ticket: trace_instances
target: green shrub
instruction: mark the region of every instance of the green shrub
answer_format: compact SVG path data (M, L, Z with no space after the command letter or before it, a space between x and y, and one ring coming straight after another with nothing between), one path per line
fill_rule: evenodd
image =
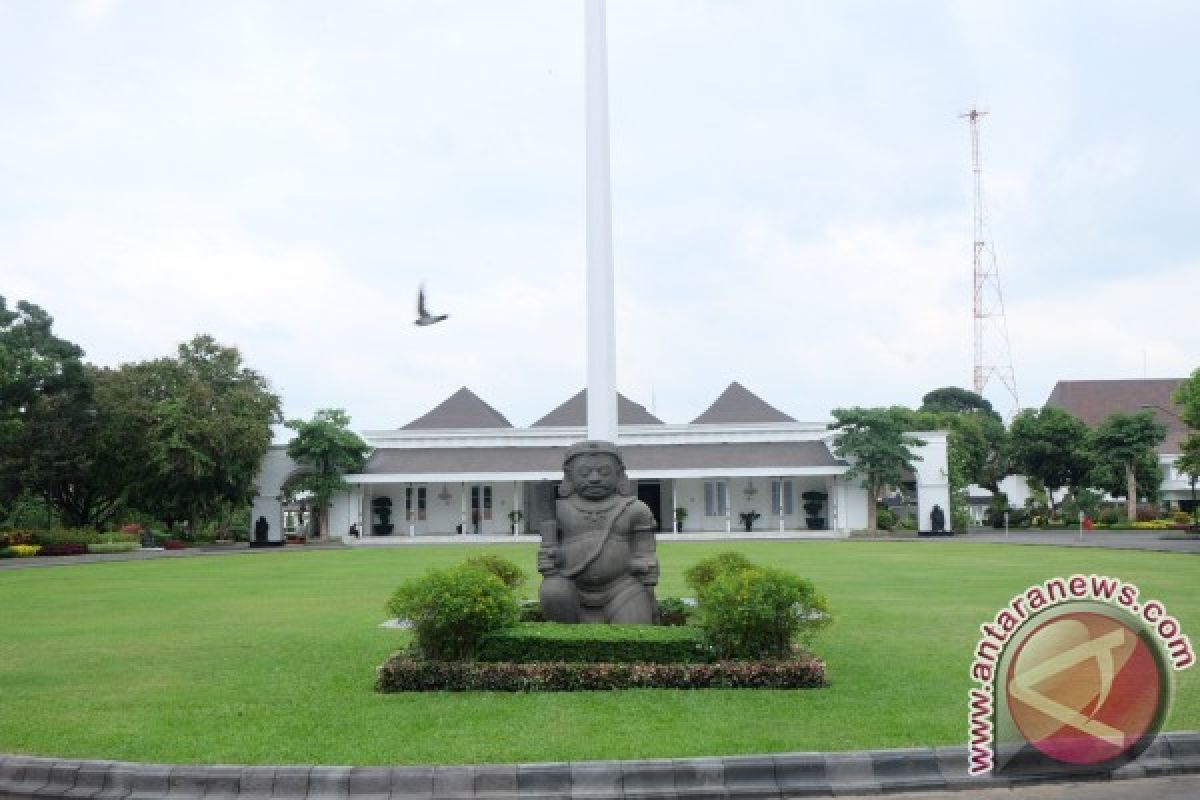
M670 663L695 663L713 660L710 648L706 646L704 633L696 628L676 626L585 624L523 623L515 627L489 632L481 638L476 654L477 661L485 662Z
M1180 525L1190 525L1193 521L1193 517L1191 513L1185 511L1177 510L1172 513L1171 518L1174 523Z
M686 570L684 574L685 583L694 590L698 592L719 575L735 571L753 567L752 563L741 553L733 551L726 551L703 559Z
M657 598L658 612L658 624L666 626L678 626L687 624L695 608L680 598L674 597Z
M55 528L53 529L43 529L31 531L33 542L45 546L76 545L87 545L101 541L101 534L92 529L80 528Z
M94 543L101 544L127 543L140 544L140 535L123 531L99 533Z
M483 554L468 558L464 563L468 565L483 569L495 575L510 588L515 588L525 583L526 579L525 573L513 562L500 556L492 554Z
M520 613L519 618L520 622L545 622L546 620L539 602L535 600L522 600L520 603Z
M720 659L786 658L792 654L793 638L806 638L829 622L828 606L824 598L818 594L811 583L785 571L772 568L753 567L719 574L699 591L698 622Z
M140 549L139 543L134 542L101 542L87 545L87 552L91 554L106 554L130 552Z
M34 541L32 531L19 529L0 533L0 546L6 547L14 545L27 544L32 544Z
M1116 509L1110 508L1105 508L1098 513L1098 520L1101 524L1110 525L1117 525L1121 520L1121 515Z
M725 662L706 664L479 663L420 661L398 655L391 658L377 670L376 690L382 692L439 691L594 691L634 688L700 689L707 688L773 689L817 688L825 685L825 665L821 660L809 657L773 662Z
M876 528L883 530L890 530L894 528L896 524L895 514L885 507L878 507L876 517Z
M473 658L480 638L488 632L514 626L518 622L520 610L512 589L489 570L476 566L463 564L452 568L431 571L400 586L386 605L388 610L397 617L408 620L413 626L415 647L424 658L435 660L460 660Z
M19 558L25 558L37 556L42 549L42 545L33 544L31 545L25 544L10 545L7 549L11 556Z
M1147 522L1159 519L1160 510L1157 505L1149 504L1139 504L1136 508L1136 521L1141 522Z

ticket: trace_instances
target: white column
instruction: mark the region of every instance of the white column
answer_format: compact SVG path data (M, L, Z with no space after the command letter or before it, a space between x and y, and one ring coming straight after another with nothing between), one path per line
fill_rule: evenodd
M513 511L520 511L520 483L514 480L513 487ZM513 535L515 536L519 534L520 530L520 520L518 519L514 522L513 529Z
M731 517L732 513L732 495L730 489L731 481L727 480L724 483L725 491L726 517L725 522L727 534L731 533L732 529Z
M675 509L678 508L677 493L677 479L672 479L672 496L671 511L673 532L680 533L680 527L678 518L675 513Z
M585 0L586 151L587 333L588 362L587 433L589 438L617 442L617 409L615 379L615 350L613 273L606 38L606 0Z
M785 530L785 522L784 518L785 508L785 502L784 493L785 491L784 478L781 476L777 478L778 484L778 496L779 532L783 533Z
M466 487L465 482L460 484L460 530L462 534L467 534L466 513Z
M417 500L415 484L409 483L405 493L406 500L405 505L405 515L408 526L408 533L410 537L415 537L415 525L417 514ZM412 508L409 508L409 502L411 498Z

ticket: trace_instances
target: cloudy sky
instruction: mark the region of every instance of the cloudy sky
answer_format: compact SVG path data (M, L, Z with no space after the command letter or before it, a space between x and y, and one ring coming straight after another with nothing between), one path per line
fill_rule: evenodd
M867 2L783 0L609 0L608 19L619 389L669 422L688 422L734 379L798 419L825 420L831 407L915 403L932 387L971 384L972 184L967 108L982 107L984 186L1022 406L1040 406L1057 379L1182 377L1200 364L1194 321L1200 286L1200 72L1196 60L1200 5L1189 2ZM289 418L342 406L360 430L401 426L466 384L518 425L527 425L584 385L583 0L173 2L0 0L0 295L37 302L55 317L57 330L105 366L157 357L201 331L237 348L282 396ZM425 330L411 325L420 282L448 322ZM1011 402L995 381L986 394L1004 411Z

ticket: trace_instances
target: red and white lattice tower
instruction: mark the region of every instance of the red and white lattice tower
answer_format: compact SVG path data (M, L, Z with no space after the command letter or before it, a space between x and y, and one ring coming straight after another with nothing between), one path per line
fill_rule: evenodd
M994 247L988 236L988 228L984 209L979 131L979 120L989 112L973 109L959 116L969 120L970 127L974 181L973 299L974 335L974 353L973 390L982 397L992 377L996 379L1004 386L1011 398L1011 414L1015 414L1020 406L1013 367L1004 306Z

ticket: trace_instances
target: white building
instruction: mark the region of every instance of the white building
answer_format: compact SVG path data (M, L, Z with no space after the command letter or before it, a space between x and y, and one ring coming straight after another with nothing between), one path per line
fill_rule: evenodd
M685 531L743 532L742 513L757 513L753 531L797 531L819 529L845 534L866 527L867 496L858 479L846 477L850 466L830 453L832 434L823 423L802 423L780 412L734 381L702 414L688 424L666 424L622 395L618 396L619 443L638 496L653 510L664 534L676 529L677 508ZM553 519L555 488L562 475L562 455L569 445L586 438L586 397L583 390L526 428L517 428L465 386L426 414L399 429L363 432L372 450L362 473L344 476L351 489L333 498L329 535L349 541L351 525L366 536L537 533L541 521ZM922 459L916 463L919 517L927 529L933 504L949 509L945 432L919 433L926 444L917 450ZM279 540L283 522L280 495L284 484L299 471L281 446L273 446L265 461L253 510L254 518L265 517L271 526L270 538ZM806 512L804 494L819 492L820 506L812 516Z
M1166 436L1157 448L1157 457L1163 478L1158 495L1160 503L1172 509L1190 511L1194 506L1189 476L1179 470L1175 463L1182 455L1182 441L1190 434L1181 417L1183 409L1174 402L1173 396L1185 379L1118 379L1114 380L1060 380L1054 386L1044 406L1062 408L1093 429L1114 412L1134 414L1148 410L1167 431ZM1024 475L1010 475L1000 485L1010 507L1021 508L1031 493ZM969 506L974 524L983 524L991 499L991 491L972 485L969 489ZM1064 489L1055 493L1055 502L1059 502L1067 495ZM1106 496L1106 501L1115 502L1114 498Z
M1182 454L1182 443L1189 432L1180 415L1184 410L1174 402L1173 396L1185 379L1086 380L1065 380L1057 382L1045 404L1062 408L1080 419L1090 427L1095 427L1114 412L1135 413L1150 411L1167 430L1167 435L1157 449L1158 461L1164 477L1159 489L1159 501L1175 509L1192 510L1193 504L1189 477L1178 470L1175 464Z

